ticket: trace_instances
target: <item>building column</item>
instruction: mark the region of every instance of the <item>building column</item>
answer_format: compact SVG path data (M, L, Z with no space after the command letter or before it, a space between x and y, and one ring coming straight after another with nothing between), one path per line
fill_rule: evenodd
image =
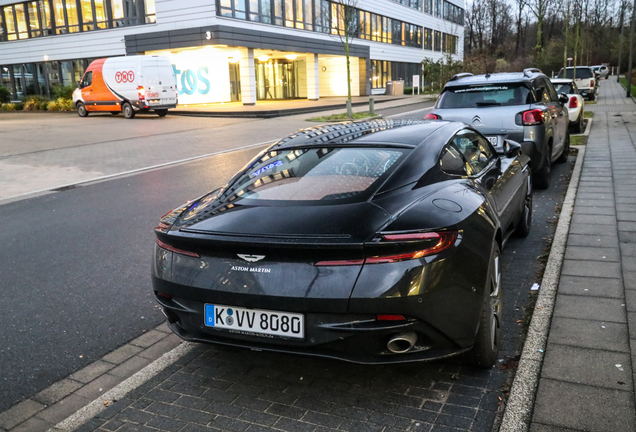
M243 105L247 105L250 106L255 105L257 99L255 70L254 51L252 48L240 48L240 72L241 94L241 98Z
M318 54L310 53L306 55L307 91L307 99L315 101L319 99L319 69Z

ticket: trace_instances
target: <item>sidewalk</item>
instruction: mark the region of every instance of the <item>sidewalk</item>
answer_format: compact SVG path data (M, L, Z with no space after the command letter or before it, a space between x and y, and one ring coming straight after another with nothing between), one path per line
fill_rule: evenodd
M530 329L524 350L525 363L530 365L529 356L537 357L538 385L533 409L532 404L533 391L526 391L527 414L515 407L522 386L530 387L537 374L524 374L523 356L510 398L508 411L501 430L518 432L526 429L529 419L531 432L581 431L608 432L636 431L636 410L634 392L634 364L636 360L636 165L636 105L614 78L602 81L597 104L585 107L595 114L585 153L578 190L574 206L547 341L533 346ZM518 423L507 421L516 415L525 419L517 418Z

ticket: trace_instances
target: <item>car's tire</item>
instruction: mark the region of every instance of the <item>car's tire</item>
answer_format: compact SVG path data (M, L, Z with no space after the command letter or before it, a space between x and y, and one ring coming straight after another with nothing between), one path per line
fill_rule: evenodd
M131 104L127 102L122 105L122 111L126 119L132 119L135 117L135 113L133 108Z
M492 249L487 280L478 331L472 349L465 353L463 359L470 364L482 368L490 368L496 363L501 341L501 330L503 306L503 295L501 271L501 254L498 244L494 242Z
M570 147L570 137L569 133L566 132L566 136L562 152L560 155L556 160L557 163L565 163L567 160L569 155Z
M111 111L111 114L114 116L118 115L119 113L120 115L120 111Z
M551 148L549 145L544 153L544 159L542 167L536 172L533 179L535 187L539 189L546 189L550 186L551 170Z
M167 115L168 111L168 109L159 109L154 112L160 117L165 117Z
M83 117L87 117L89 113L88 112L85 106L82 102L78 102L76 106L76 111L77 109L78 116Z
M595 95L593 92L589 97L589 101L595 101Z
M529 175L526 184L525 197L523 205L522 212L519 222L516 229L515 234L521 237L527 237L531 229L532 217L533 193L532 176L533 175Z

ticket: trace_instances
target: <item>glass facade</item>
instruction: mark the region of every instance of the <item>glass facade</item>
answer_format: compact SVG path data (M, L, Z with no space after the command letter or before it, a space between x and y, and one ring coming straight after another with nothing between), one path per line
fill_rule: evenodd
M422 48L422 27L358 9L353 8L354 14L351 20L345 19L345 7L341 4L334 3L327 0L218 0L217 15L252 21L261 22L324 33L339 34L343 33L346 21L351 21L350 28L355 28L355 36L359 38L386 43L418 48Z
M21 2L6 6L0 8L0 42L26 39L54 35L91 31L101 29L138 25L146 23L152 23L156 22L155 0L36 0L38 1Z
M386 81L399 80L404 80L404 87L413 87L413 75L421 75L421 63L416 63L396 62L377 60L371 60L372 72L371 80L373 89L377 89L386 88Z

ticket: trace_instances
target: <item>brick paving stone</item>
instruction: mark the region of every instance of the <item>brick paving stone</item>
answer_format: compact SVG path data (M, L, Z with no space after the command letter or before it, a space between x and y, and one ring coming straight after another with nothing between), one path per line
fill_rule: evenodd
M64 379L50 386L33 397L34 401L47 405L51 405L69 395L82 386L82 383L71 379Z

